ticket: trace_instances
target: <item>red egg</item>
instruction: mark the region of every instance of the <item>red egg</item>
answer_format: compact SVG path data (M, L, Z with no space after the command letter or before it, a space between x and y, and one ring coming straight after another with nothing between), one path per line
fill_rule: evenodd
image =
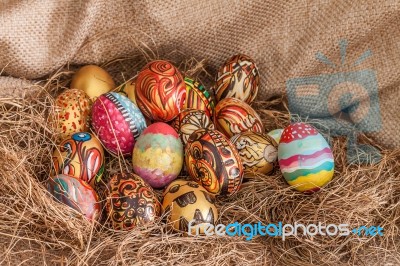
M144 115L151 120L166 122L175 118L180 112L184 104L186 96L186 87L182 76L177 68L167 61L161 60L157 60L149 63L140 71L136 81L136 99L138 106Z

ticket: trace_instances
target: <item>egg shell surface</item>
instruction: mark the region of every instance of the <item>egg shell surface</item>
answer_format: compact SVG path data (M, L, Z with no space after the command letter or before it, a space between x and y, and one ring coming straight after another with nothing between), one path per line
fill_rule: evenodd
M52 157L53 163L53 175L58 174L63 174L75 177L84 181L91 185L93 188L97 188L97 185L100 181L104 172L105 162L104 150L99 140L93 135L87 132L78 132L64 140L54 152Z
M242 133L238 134L231 138L231 141L237 149L242 161L244 168L245 172L257 173L266 174L272 171L275 163L277 159L278 146L273 138L267 135L250 131L247 131Z
M92 110L92 125L94 130L103 144L110 153L116 155L121 154L125 156L131 155L137 138L146 127L146 122L144 117L136 105L130 101L127 97L115 92L110 92L99 96L95 102L94 102Z
M88 129L88 119L90 115L91 104L91 100L83 91L76 89L70 89L65 91L58 96L55 101L55 119L54 124L56 133L60 133L59 139L64 139L76 132L87 131Z
M292 124L284 129L278 148L278 159L281 171L288 184L294 187L296 190L307 193L312 193L317 191L332 179L334 172L334 158L330 146L321 134L313 127L305 123L300 122Z
M186 87L182 75L177 68L167 61L163 60L156 60L147 64L138 74L135 85L136 99L138 106L144 115L149 119L153 121L157 121L168 122L175 118L183 108L186 96Z
M191 225L198 225L200 228L199 233L204 234L204 227L208 224L215 224L218 218L218 211L215 205L215 200L213 196L197 183L193 181L175 180L164 190L163 197L163 211L168 214L168 221L171 222L174 229L188 234L189 225L188 227L189 222L194 221ZM190 235L195 235L195 229L193 228Z
M99 200L98 196L95 190L88 184L84 181L67 175L60 174L48 180L48 191L59 201L81 213L89 220L95 221L99 219L101 214L101 204Z
M230 138L235 135L248 130L260 133L264 133L264 127L260 118L256 111L252 107L246 103L238 99L232 98L227 98L220 101L217 105L215 109L215 121L214 121L216 128L226 136Z
M191 134L185 147L185 161L187 170L191 178L202 186L213 195L232 195L238 191L242 182L244 169L238 152L232 143L223 134L216 130L204 129L199 129Z
M134 172L140 176L154 188L161 188L167 185L178 176L182 168L183 162L183 146L178 134L170 125L162 122L157 122L146 128L138 139L133 152L132 162Z
M154 221L160 214L161 209L160 204L153 190L142 178L135 174L131 173L118 173L111 178L108 184L106 200L106 208L107 214L113 228L117 230L128 230L138 226Z
M244 101L249 104L253 102L257 95L260 79L258 69L253 59L246 55L240 54L234 56L227 60L217 73L216 83L214 87L217 101L227 98L233 97Z

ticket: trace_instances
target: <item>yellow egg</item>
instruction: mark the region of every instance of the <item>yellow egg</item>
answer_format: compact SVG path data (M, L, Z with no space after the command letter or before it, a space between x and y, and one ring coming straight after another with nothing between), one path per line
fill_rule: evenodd
M121 94L127 97L136 105L137 105L136 101L135 88L135 80L130 80L122 84L113 90L113 91Z
M218 211L214 203L214 197L210 194L202 187L197 183L193 181L175 180L166 188L163 194L163 209L165 213L168 213L168 219L172 224L174 229L187 233L189 229L189 223L191 223L191 233L193 236L196 232L195 225L199 226L198 232L203 235L204 231L205 224L210 224L215 225L218 218Z
M60 139L64 139L72 134L77 132L88 131L88 125L87 121L90 114L91 102L89 98L83 91L76 89L71 89L65 91L58 96L55 101L55 117L51 119L56 132L59 136Z
M100 67L93 65L88 65L79 69L75 74L71 83L70 87L82 90L92 99L96 98L102 94L106 93L110 91L115 88L115 84L110 74Z

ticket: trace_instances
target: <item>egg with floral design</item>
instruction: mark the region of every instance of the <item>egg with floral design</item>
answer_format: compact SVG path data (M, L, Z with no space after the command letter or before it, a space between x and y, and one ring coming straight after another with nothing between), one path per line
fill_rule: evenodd
M182 141L183 145L186 145L188 139L192 133L198 129L205 128L210 129L214 129L214 125L212 121L206 113L205 111L201 110L189 109L185 109L175 118L171 124L172 127L176 130L180 137Z

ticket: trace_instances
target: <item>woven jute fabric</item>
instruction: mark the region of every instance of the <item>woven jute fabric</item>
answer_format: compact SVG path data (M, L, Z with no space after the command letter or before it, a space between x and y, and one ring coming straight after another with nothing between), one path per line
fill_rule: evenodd
M99 64L137 52L138 47L143 45L155 49L159 58L171 57L178 62L186 58L206 59L212 75L227 58L235 54L244 53L252 57L257 63L261 78L261 87L257 99L262 100L282 96L289 97L289 104L298 101L303 109L310 110L320 103L306 101L308 95L317 95L319 90L325 89L327 93L318 98L323 108L336 105L332 101L343 101L340 89L345 93L360 90L358 103L349 106L360 110L354 117L371 115L375 117L367 133L377 143L388 148L400 148L400 136L397 131L400 120L400 18L400 1L332 1L320 0L298 1L241 1L181 0L125 1L89 0L85 1L69 0L33 0L27 1L7 0L0 3L0 97L22 97L34 89L34 83L66 65ZM44 256L29 254L27 260L34 259L42 261ZM339 88L332 98L326 97L333 88ZM291 94L292 84L301 92ZM370 112L371 106L379 107Z

